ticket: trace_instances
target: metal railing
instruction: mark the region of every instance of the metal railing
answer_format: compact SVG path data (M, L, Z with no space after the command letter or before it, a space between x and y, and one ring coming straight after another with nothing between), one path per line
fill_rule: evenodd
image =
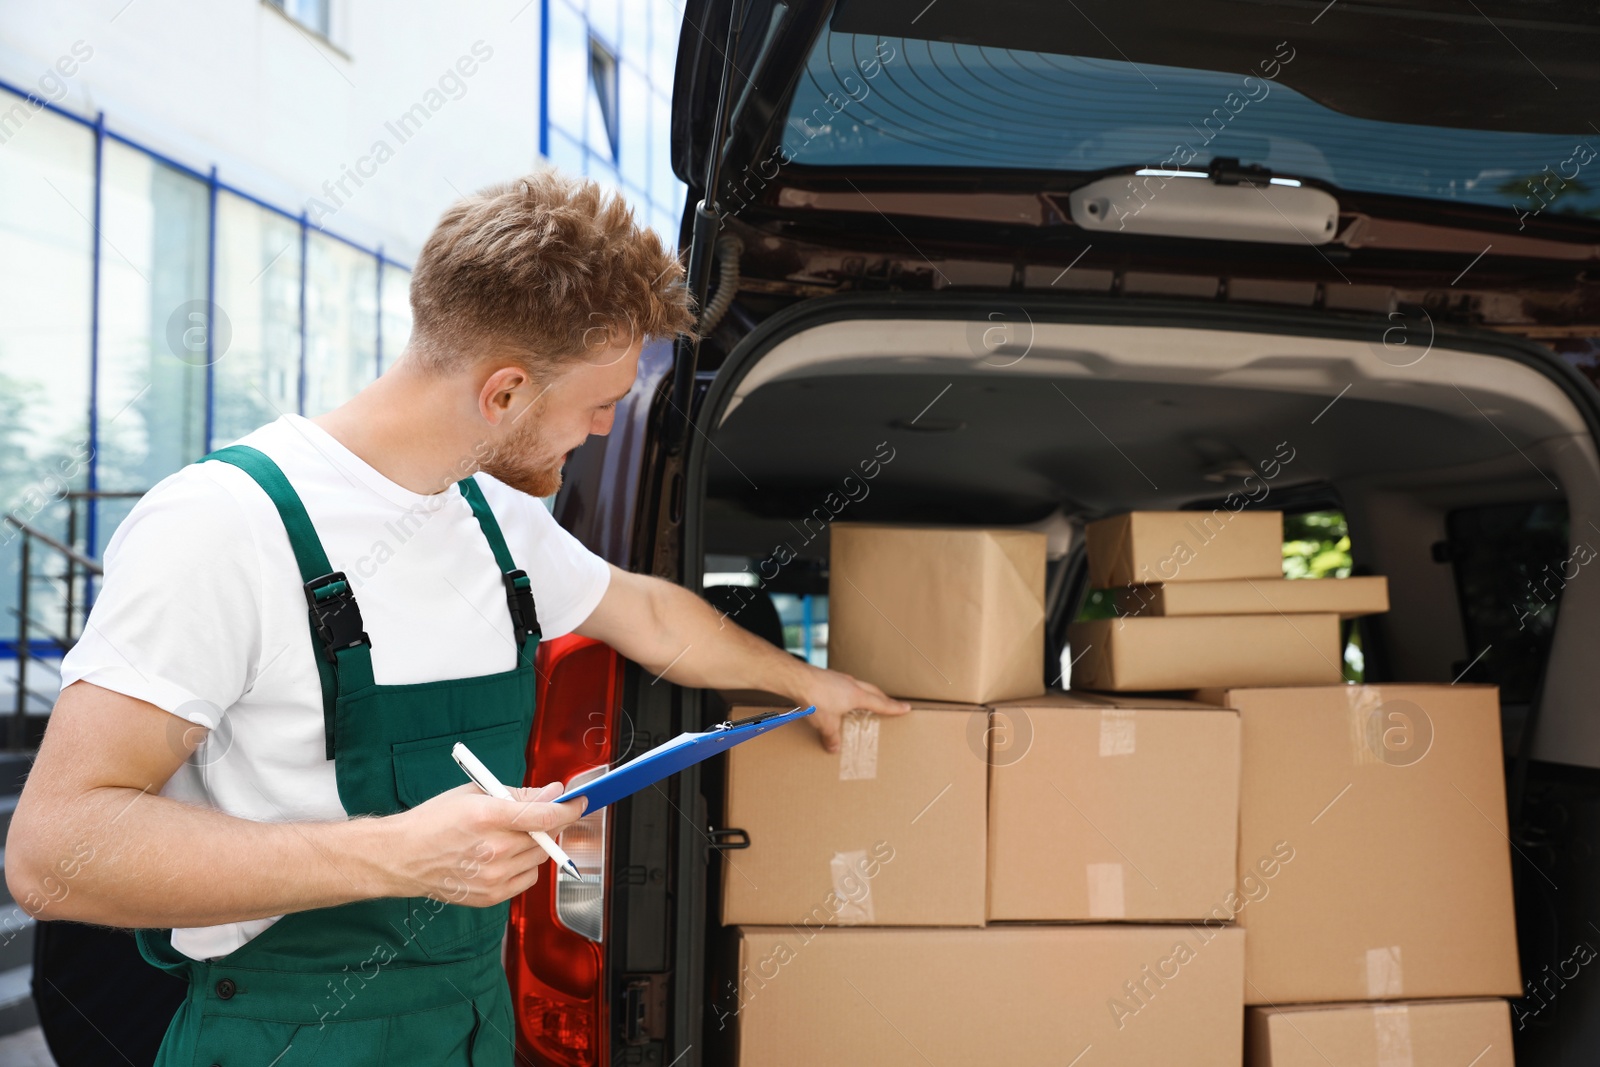
M62 495L68 506L66 538L62 541L12 514L0 518L20 533L17 603L13 613L17 619L15 701L6 730L5 747L16 752L32 746L28 726L28 697L46 699L28 688L28 674L36 636L54 646L63 655L77 642L80 607L85 617L92 594L92 581L103 574L102 564L77 547L82 520L81 504L114 499L135 499L143 495L142 491L75 490ZM33 586L40 577L60 583L60 630L35 615ZM65 568L59 573L34 574L34 554L41 549L49 551Z

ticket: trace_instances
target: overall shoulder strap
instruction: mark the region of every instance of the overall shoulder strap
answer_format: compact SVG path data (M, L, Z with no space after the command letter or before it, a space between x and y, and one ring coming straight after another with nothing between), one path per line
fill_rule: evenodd
M502 572L502 579L506 589L508 608L521 661L531 664L533 651L541 635L530 579L525 571L517 568L505 542L502 532L474 477L467 477L456 484L469 504Z
M229 463L245 471L266 493L278 511L288 535L303 581L309 581L332 571L331 565L302 501L276 463L263 453L249 446L233 445L213 451L202 458L201 462L213 460Z
M249 446L233 445L212 452L201 459L225 462L244 470L266 493L282 519L299 570L307 603L313 647L321 683L324 715L326 759L333 759L337 698L340 691L353 691L373 684L369 637L365 634L358 605L343 572L334 571L302 501L276 463L263 453Z

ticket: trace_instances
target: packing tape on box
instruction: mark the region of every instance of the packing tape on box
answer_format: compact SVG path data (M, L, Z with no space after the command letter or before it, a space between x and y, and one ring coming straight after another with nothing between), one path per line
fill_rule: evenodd
M865 849L834 853L830 860L830 871L833 890L841 903L834 917L841 924L872 924L875 920L870 880L867 874L868 855Z
M1401 959L1401 946L1395 945L1367 949L1366 955L1366 975L1367 997L1375 999L1402 996L1404 992Z
M1413 1067L1411 1035L1407 1005L1377 1005L1372 1008L1376 1050L1375 1067Z
M1095 919L1120 919L1126 917L1126 906L1123 867L1121 863L1091 863L1086 865L1089 917Z
M1103 709L1101 713L1099 753L1101 757L1128 755L1134 754L1136 746L1136 727L1135 712L1130 709Z
M878 757L879 717L873 713L853 710L844 717L841 726L842 737L840 754L839 775L840 780L853 780L872 779L876 777Z
M1364 685L1350 685L1344 687L1348 713L1348 725L1350 733L1353 763L1358 766L1382 762L1383 743L1382 734L1384 726L1377 711L1382 703L1379 690L1375 687Z

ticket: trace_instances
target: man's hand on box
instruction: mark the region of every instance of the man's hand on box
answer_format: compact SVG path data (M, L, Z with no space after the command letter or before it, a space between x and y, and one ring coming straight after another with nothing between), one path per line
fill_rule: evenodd
M656 577L626 572L612 564L610 582L599 604L575 632L610 645L615 650L676 685L699 688L760 690L784 695L802 705L815 704L817 712L807 717L829 752L840 751L842 717L854 709L893 716L910 711L910 704L887 697L880 688L842 673L820 669L754 635L691 591Z
M909 703L889 697L875 685L860 681L842 672L818 669L806 681L804 691L796 697L804 704L814 704L817 710L805 719L818 733L825 749L835 754L840 750L842 718L849 712L859 710L886 715L901 715L912 710Z

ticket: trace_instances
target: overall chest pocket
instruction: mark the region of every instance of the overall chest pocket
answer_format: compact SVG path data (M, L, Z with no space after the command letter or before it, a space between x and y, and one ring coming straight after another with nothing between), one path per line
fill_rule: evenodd
M392 744L392 755L396 794L403 807L413 808L437 795L470 781L450 754L455 742L464 743L503 783L512 788L521 785L525 769L524 749L527 739L527 724L520 720L456 734ZM396 899L392 902L405 910L394 921L399 937L412 942L428 957L438 960L470 958L492 950L500 943L509 910L508 901L485 909L450 902L447 889L445 902L425 897Z
M527 726L521 720L439 737L395 743L391 747L397 797L404 807L412 808L441 793L467 783L469 779L452 757L451 751L456 742L464 743L502 783L512 788L520 786L525 772L524 748L527 740Z

